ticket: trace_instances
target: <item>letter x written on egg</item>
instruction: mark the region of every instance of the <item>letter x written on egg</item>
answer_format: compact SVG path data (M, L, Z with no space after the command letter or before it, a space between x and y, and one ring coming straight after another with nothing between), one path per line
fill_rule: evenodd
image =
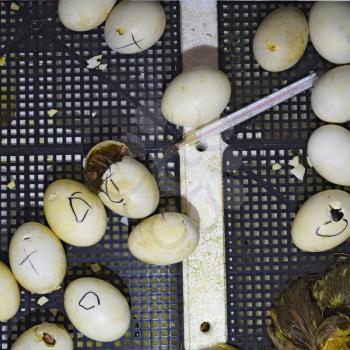
M28 254L26 249L23 246L23 250L25 254L25 258L19 263L20 266L24 264L24 263L28 261L35 273L39 276L40 276L39 272L38 272L33 263L31 259L31 255L32 256L39 251L38 250L34 250L30 253Z

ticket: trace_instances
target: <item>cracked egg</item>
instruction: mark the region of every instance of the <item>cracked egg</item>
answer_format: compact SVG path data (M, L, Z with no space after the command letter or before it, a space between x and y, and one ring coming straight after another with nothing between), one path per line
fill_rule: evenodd
M133 158L129 150L125 144L110 140L99 143L91 149L86 158L85 170L85 179L90 190L97 194L107 208L118 214L130 218L142 218L147 216L154 212L158 205L160 196L157 184L153 176L145 166Z
M328 190L317 193L307 200L300 208L295 217L292 227L292 236L293 242L300 250L311 252L319 252L329 250L337 246L347 240L350 236L350 229L349 225L350 215L350 194L344 191L338 190Z
M10 350L47 350L51 349L56 350L73 350L74 348L73 341L70 335L66 329L59 325L51 323L43 323L27 330L20 335L12 346Z

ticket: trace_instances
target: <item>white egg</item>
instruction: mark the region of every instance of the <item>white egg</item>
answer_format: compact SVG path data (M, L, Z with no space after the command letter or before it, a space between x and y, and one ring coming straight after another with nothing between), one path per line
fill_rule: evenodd
M128 330L130 323L130 308L124 296L112 285L100 279L85 277L76 280L70 283L67 288L64 295L64 305L68 316L73 325L83 334L89 338L98 341L105 342L114 341L122 337Z
M60 20L64 26L71 30L81 32L90 30L96 28L104 22L115 4L117 0L59 0L58 5L58 15Z
M332 123L342 123L350 121L350 64L332 69L322 76L315 86L313 90L312 89L311 102L312 108L314 112L321 120Z
M338 64L343 64L350 63L350 2L344 1L333 1L329 2L315 2L310 12L309 19L309 23L310 37L313 45L319 54L328 61Z
M57 237L50 229L43 225L35 222L28 222L18 228L12 237L9 249L9 255L10 265L14 275L18 282L26 289L33 293L44 294L51 292L57 289L64 278L66 271L66 256L61 242Z
M50 323L43 323L27 330L19 336L13 345L12 344L11 350L47 350L51 348L55 350L73 350L74 348L73 342L71 337L65 328L59 325Z
M346 241L350 236L350 194L340 190L327 190L318 193L307 200L300 208L295 217L292 227L292 239L294 244L301 250L309 252L319 252L331 249Z
M122 1L114 8L108 17L105 26L105 39L108 46L115 51L124 54L131 54L141 52L153 46L160 38L165 30L166 18L165 12L162 6L156 1Z
M19 308L20 304L20 293L18 285L11 271L4 263L0 261L0 317L0 321L6 321L10 319L15 316Z
M292 67L300 60L303 55L307 45L308 39L308 24L305 16L302 11L292 6L287 6L278 8L272 12L260 23L253 40L253 49L254 57L262 68L268 71L275 72L283 71Z
M107 222L106 212L103 204L99 198L94 194L84 185L76 181L66 179L62 179L54 182L47 187L44 197L44 207L45 215L49 225L55 234L62 240L67 243L77 246L89 246L94 244L101 240L106 230Z
M197 127L220 117L221 114L230 100L231 92L231 85L228 78L222 71L207 67L197 67L186 71L177 76L168 86L165 91L162 100L161 109L164 117L170 122L178 126Z
M346 186L350 186L350 132L346 129L337 125L326 125L315 130L309 138L307 149L308 156L314 169L325 179L335 184Z
M199 234L198 230L190 218L182 214L176 213L165 213L154 215L146 219L137 225L132 231L128 240L128 245L131 253L140 260L146 263L161 265L174 264L182 261L188 258L197 247L199 240Z
M93 147L87 155L85 169L85 177L91 190L98 193L98 195L104 204L115 213L130 218L142 218L147 216L154 212L159 203L160 196L157 184L153 176L145 166L131 157L128 148L124 144L113 141L104 141Z

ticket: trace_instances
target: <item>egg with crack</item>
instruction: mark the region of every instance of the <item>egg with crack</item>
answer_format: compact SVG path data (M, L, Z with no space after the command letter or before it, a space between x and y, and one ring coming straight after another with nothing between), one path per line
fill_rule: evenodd
M114 341L122 337L128 330L130 323L130 308L125 298L117 288L110 284L100 279L87 277L77 279L70 283L67 288L64 295L64 305L67 315L74 326L83 334L87 337L94 340L104 342Z
M231 92L231 84L227 76L221 71L217 69L206 67L197 67L185 71L177 76L167 87L162 98L161 105L162 114L168 121L176 125L187 127L197 127L219 118L230 100Z
M101 142L91 149L86 158L85 169L84 168L86 182L91 191L98 194L104 205L114 212L122 216L130 218L142 218L148 216L157 208L160 197L158 186L153 176L145 166L131 156L129 149L125 144L110 140Z
M11 271L7 266L7 265L0 261L0 296L1 294L0 301L0 321L6 321L14 317L18 310L20 305L20 293L19 288L14 276Z
M296 64L302 57L306 48L308 40L308 24L305 16L302 11L295 7L291 6L284 6L273 11L267 16L263 20L258 27L253 40L253 53L256 60L263 69L272 72L277 72L287 70Z
M327 190L318 193L309 198L301 207L297 213L293 222L291 231L293 243L301 250L309 252L319 252L329 250L339 245L345 241L350 237L350 228L349 224L350 216L350 194L341 190Z
M44 199L44 208L45 216L49 225L53 231L61 240L72 245L81 247L93 245L100 241L105 233L107 225L107 217L105 208L99 197L91 192L86 186L79 182L67 179L62 179L54 182L49 185L45 192Z
M152 216L144 220L133 229L128 240L129 251L138 259L146 263L161 265L166 265L180 262L188 258L196 248L199 242L199 233L197 228L190 218L182 214L176 213L160 213Z
M64 249L61 242L53 232L47 227L39 223L33 222L28 222L19 227L14 234L11 239L9 250L9 258L11 269L16 279L22 287L33 293L46 294L58 289L66 273L66 257Z
M155 1L122 1L114 8L108 17L105 26L105 40L108 46L113 50L119 53L126 54L132 54L144 51L153 46L160 38L165 30L166 20L165 11L159 2Z
M51 323L42 323L27 330L19 336L13 345L12 344L11 350L46 350L50 348L57 350L73 350L74 348L73 341L70 335L65 328L59 325Z
M81 32L91 30L96 28L104 22L115 4L117 0L58 0L58 16L63 25L69 29L75 31Z

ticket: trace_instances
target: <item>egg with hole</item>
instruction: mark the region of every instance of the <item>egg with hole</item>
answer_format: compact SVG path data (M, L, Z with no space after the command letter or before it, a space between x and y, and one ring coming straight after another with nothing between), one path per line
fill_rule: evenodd
M42 323L27 330L19 336L13 345L12 344L11 350L46 350L50 348L57 350L73 350L74 348L73 341L70 335L65 328L59 325L51 323Z
M325 125L315 130L310 136L307 147L307 151L309 159L314 169L324 178L330 182L339 185L346 186L350 186L350 132L343 127L336 125Z
M83 334L89 338L98 341L105 342L114 341L122 337L127 331L130 325L130 309L127 301L120 291L111 284L100 279L85 277L76 280L70 283L67 288L64 295L64 305L67 315L74 326Z
M328 2L315 2L310 12L309 19L309 26L311 42L317 51L322 57L331 62L337 64L343 64L350 63L350 3L346 1L332 1Z
M115 4L117 0L58 0L58 16L63 25L69 29L75 31L81 32L91 30L96 28L104 22Z
M144 220L133 229L128 240L129 251L138 259L146 263L161 265L166 265L180 262L188 258L196 248L199 242L199 233L197 228L190 218L182 214L176 213L164 213L154 215Z
M18 228L12 237L9 249L9 257L11 269L16 279L22 287L33 293L44 294L49 293L59 288L61 283L64 278L66 271L66 257L64 249L61 242L53 232L47 227L39 223L33 222L28 222Z
M309 198L301 207L297 213L293 222L291 231L293 243L301 250L309 252L319 252L331 249L346 241L350 236L350 228L349 224L350 216L350 194L344 191L338 190L327 190L318 193Z
M316 83L311 95L311 102L312 108L317 117L324 121L331 123L344 123L350 120L350 65L347 65L338 67L331 70L324 74Z
M105 233L107 225L107 217L105 208L98 196L94 194L84 185L76 181L66 179L62 179L54 182L49 185L45 192L44 199L44 210L47 221L54 233L63 241L72 245L84 247L85 246L90 246L100 241Z
M306 48L308 40L308 24L305 16L302 11L292 6L285 6L275 10L265 17L258 27L253 40L253 53L256 60L263 69L272 72L278 72L286 70L295 65L302 57Z
M7 265L0 261L0 317L0 321L6 321L10 319L15 316L19 308L20 304L20 293L19 288L14 276L11 271L7 266Z
M126 54L132 54L141 52L153 46L160 38L165 30L166 20L165 11L159 2L155 1L122 1L114 8L108 17L105 26L105 40L108 46L113 50L119 53Z
M231 93L231 84L227 76L221 71L217 69L206 67L196 67L183 72L176 77L167 87L162 98L161 107L163 116L170 122L176 125L188 127L197 127L220 117L220 115L224 110L230 99Z
M109 209L118 214L130 218L142 218L147 216L154 212L159 203L160 196L158 187L154 178L147 168L141 163L132 157L128 148L125 144L110 140L101 142L92 148L86 157L85 168L85 178L90 190L97 194L102 201Z

